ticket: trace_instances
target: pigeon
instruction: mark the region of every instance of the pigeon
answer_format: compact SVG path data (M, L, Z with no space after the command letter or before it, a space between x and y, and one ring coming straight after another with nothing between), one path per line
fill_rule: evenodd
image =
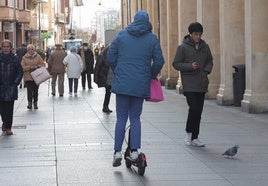
M235 145L235 146L228 149L222 154L224 157L229 157L230 158L234 157L237 153L239 146L240 145Z

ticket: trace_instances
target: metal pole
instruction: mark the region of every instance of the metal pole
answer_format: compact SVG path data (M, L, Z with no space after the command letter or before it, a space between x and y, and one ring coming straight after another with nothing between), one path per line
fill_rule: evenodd
M14 0L14 7L13 16L14 20L13 25L13 45L15 52L16 50L16 0Z
M39 0L38 5L38 16L39 14L38 19L39 23L38 38L38 46L40 50L41 48L41 19L40 21L41 17L41 9L40 11L41 7L41 3Z

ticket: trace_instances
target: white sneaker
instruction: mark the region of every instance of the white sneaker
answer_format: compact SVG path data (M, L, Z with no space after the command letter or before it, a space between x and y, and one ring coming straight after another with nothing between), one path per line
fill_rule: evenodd
M130 158L132 161L136 161L138 157L138 151L132 151L134 152L130 152Z
M121 151L120 153L119 151L115 153L113 159L113 167L117 167L121 165L122 156Z
M192 139L191 141L192 135L192 133L186 133L186 135L184 141L186 145L191 145Z
M191 144L192 146L203 147L206 145L203 143L197 138L197 139L192 140Z

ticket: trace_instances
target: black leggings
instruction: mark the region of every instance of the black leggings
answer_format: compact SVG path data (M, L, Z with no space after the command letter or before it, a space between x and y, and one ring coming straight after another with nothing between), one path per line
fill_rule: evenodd
M14 101L0 101L0 112L3 124L5 128L10 129L11 129L13 121L13 115L14 105Z
M103 104L103 108L108 108L110 100L111 92L111 85L108 85L104 88L106 89L105 96Z
M27 96L28 102L37 102L38 100L38 93L39 85L35 85L37 84L33 81L27 81L25 82L27 89Z
M73 87L73 82L74 84L74 93L77 93L78 85L78 78L70 78L68 79L69 81L69 92L72 93Z
M195 139L197 139L199 134L201 117L203 109L205 94L206 93L194 92L184 92L185 97L186 95L186 100L189 107L188 116L186 126L186 132L188 133L192 133L192 140Z

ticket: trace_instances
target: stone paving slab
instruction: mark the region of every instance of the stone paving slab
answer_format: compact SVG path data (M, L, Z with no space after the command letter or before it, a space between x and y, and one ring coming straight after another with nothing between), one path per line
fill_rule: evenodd
M268 179L268 114L250 114L241 112L239 107L227 107L217 105L215 100L206 100L201 125L200 139L206 143L206 147L200 148L185 146L183 142L185 125L185 121L187 117L187 105L183 96L176 94L175 90L164 90L165 96L165 101L158 103L145 102L141 119L142 123L142 146L141 151L146 154L148 166L144 176L139 176L136 167L126 168L124 160L120 167L112 167L113 142L114 138L114 128L116 119L115 108L115 95L111 97L110 107L114 112L108 115L101 112L105 89L94 86L93 90L83 90L79 87L78 97L71 97L65 93L63 97L51 97L48 82L41 84L39 94L39 110L27 110L26 89L19 89L19 99L15 103L13 136L0 136L0 186L33 186L40 185L85 186L89 185L114 186L144 186L172 186L183 185L214 186L247 185L262 186L267 185ZM228 148L238 143L240 147L237 157L230 159L224 158L220 155ZM123 145L123 152L127 146L125 141ZM65 80L65 90L69 89Z

